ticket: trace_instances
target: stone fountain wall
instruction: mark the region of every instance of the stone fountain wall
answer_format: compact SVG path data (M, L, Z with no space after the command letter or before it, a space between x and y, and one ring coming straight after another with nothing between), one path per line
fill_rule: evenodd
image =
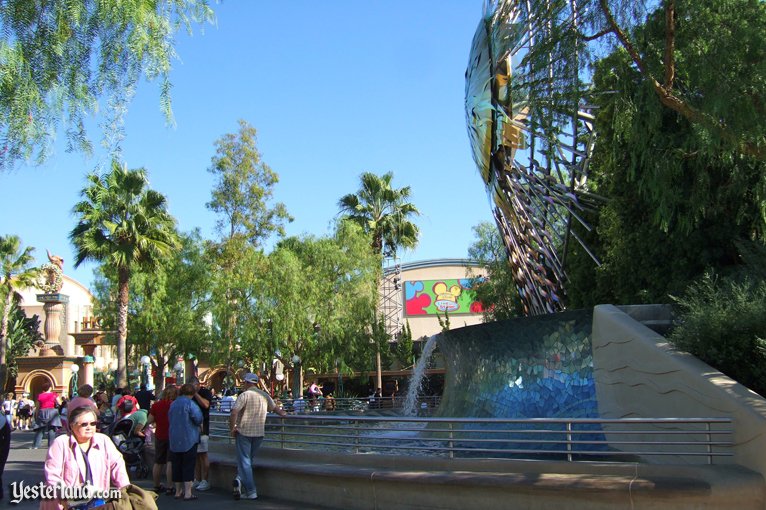
M528 318L520 318L462 328L451 331L439 339L439 346L447 362L444 396L439 410L440 416L496 417L503 418L575 417L599 417L593 374L593 359L591 347L592 311L582 310Z
M593 359L591 345L592 312L588 310L569 312L483 324L453 330L441 336L438 341L447 365L444 393L437 415L445 417L513 418L595 418L599 416L593 373ZM489 448L514 449L521 456L523 451L534 450L554 458L566 449L566 425L562 423L517 423L463 424L463 428L472 430L487 441L482 445ZM575 424L577 438L587 441L603 441L604 437L599 424ZM609 449L603 444L575 445L574 450L593 452ZM497 428L512 432L496 444L492 440L498 438ZM465 443L466 452L476 446Z

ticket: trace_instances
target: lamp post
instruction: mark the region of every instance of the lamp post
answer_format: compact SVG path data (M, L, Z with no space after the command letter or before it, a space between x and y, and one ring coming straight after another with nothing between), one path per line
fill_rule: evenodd
M71 376L70 383L71 386L70 397L78 396L78 374L80 367L76 364L72 364L70 368L71 372Z
M146 386L148 389L149 385L149 367L151 363L151 358L147 355L143 355L140 359L140 363L142 367L141 374L141 384Z
M177 362L173 368L175 372L176 378L176 384L183 384L184 378L184 372L185 366L184 362L183 357L179 356Z
M293 398L298 399L302 394L302 375L301 358L296 354L292 356L293 372Z

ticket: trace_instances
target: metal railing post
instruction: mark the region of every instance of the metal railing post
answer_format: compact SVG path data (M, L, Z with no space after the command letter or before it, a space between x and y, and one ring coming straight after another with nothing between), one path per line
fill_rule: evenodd
M453 422L449 422L449 439L450 439L448 443L449 453L449 457L450 459L454 459L454 447L453 438L454 440Z
M572 460L572 424L570 421L566 421L566 431L567 429L566 439L567 459L570 463Z
M285 418L281 416L280 421L280 448L283 449L285 448Z
M354 453L357 454L359 453L359 446L360 442L359 433L359 424L360 424L359 420L354 420Z
M706 427L707 435L706 433L707 442L708 464L712 465L713 463L712 446L711 423L706 421Z

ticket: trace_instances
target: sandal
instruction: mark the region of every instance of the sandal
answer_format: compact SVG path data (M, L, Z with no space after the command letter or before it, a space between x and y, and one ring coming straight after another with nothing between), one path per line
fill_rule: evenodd
M183 499L184 501L197 500L198 498L198 496L193 494L189 497L184 497Z
M169 496L173 496L175 493L175 489L171 487L170 487L165 490L165 494Z
M159 486L154 486L152 489L153 491L158 493L162 493L166 492L167 488L163 485L162 484Z

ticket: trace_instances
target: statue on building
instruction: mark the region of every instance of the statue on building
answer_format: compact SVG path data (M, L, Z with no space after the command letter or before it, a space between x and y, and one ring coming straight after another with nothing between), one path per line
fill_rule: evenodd
M64 259L57 255L52 255L47 249L46 251L50 262L40 266L40 276L38 280L38 286L47 294L54 294L59 292L63 285L63 269Z
M64 260L63 258L57 255L52 255L46 248L46 251L49 261L53 264L59 267L62 271L63 273L63 268Z

